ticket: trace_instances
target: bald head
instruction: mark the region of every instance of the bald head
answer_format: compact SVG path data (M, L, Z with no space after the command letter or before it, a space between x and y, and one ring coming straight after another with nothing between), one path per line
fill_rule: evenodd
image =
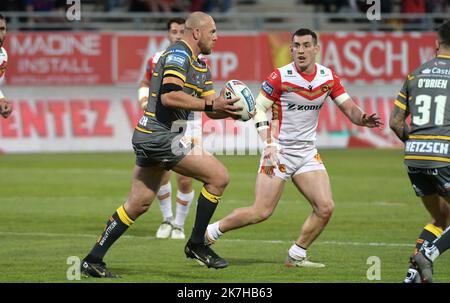
M205 13L201 12L197 11L199 12L194 12L190 15L186 21L186 29L190 30L203 27L204 25L213 20L211 16Z
M215 43L217 39L217 32L215 23L213 18L209 15L205 13L201 12L193 12L186 21L185 26L185 30L184 34L183 39L193 50L195 58L200 53L206 55L210 54Z

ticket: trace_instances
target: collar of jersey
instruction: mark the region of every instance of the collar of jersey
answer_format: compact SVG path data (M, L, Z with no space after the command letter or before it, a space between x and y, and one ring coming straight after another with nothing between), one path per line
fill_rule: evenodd
M317 71L317 66L315 63L314 68L314 73L312 74L307 74L303 72L300 71L296 65L294 61L293 64L295 68L299 75L301 75L306 81L311 82L315 78Z
M194 53L192 49L188 43L184 40L180 40L180 42L184 43L187 47L189 50L191 54L192 59L196 61L198 59L193 56Z

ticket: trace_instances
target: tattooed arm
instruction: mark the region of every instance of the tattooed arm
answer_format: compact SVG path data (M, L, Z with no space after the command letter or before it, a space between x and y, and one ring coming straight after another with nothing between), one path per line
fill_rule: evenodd
M404 142L409 139L409 133L410 129L405 120L409 114L409 112L408 111L403 109L396 105L394 105L394 108L392 114L391 114L389 123L390 127L401 141Z

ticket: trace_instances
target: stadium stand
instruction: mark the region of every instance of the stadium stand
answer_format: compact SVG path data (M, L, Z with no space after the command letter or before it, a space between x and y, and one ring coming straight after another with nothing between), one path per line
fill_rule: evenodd
M230 9L222 13L218 7L212 13L221 30L295 30L299 25L323 31L353 31L357 30L370 31L416 30L420 31L433 30L443 19L447 18L450 10L449 0L422 1L422 5L415 6L409 5L407 1L398 0L382 1L386 4L381 6L382 16L381 21L368 21L365 11L367 7L360 0L324 0L320 1L298 0L283 0L279 1L265 0L234 0ZM26 11L19 1L12 1L6 0L1 2L0 9L9 18L9 30L49 30L56 29L89 30L164 30L164 19L177 16L184 16L194 7L194 3L199 7L205 7L207 0L175 2L181 5L174 12L134 11L129 11L134 0L117 0L101 1L87 0L82 2L82 21L67 23L65 19L64 11ZM30 18L42 20L38 22L29 22ZM335 3L342 3L338 7Z

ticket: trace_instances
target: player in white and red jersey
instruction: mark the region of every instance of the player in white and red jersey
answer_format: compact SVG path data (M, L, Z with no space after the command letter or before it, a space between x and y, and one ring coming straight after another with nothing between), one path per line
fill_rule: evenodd
M162 181L162 185L157 194L158 199L163 218L163 220L156 233L157 238L185 239L184 228L184 224L194 198L195 192L192 185L193 179L180 174L176 174L177 185L176 212L175 218L173 215L172 208L172 190L170 180L171 173L167 171ZM141 109L146 110L149 94L150 81L152 77L154 68L160 57L165 52L161 51L156 53L147 61L146 70L138 91L138 95ZM168 39L171 45L178 41L183 37L185 26L185 20L182 18L173 18L167 21ZM199 117L191 116L185 134L197 137L201 134L201 121ZM195 114L200 115L200 111ZM193 111L190 115L194 115Z
M252 206L236 209L226 217L208 226L205 241L213 243L225 232L251 224L259 223L270 217L280 199L286 179L292 178L294 184L312 206L312 212L304 223L299 237L289 250L285 265L289 267L325 267L320 263L311 262L307 258L307 249L324 229L332 214L334 207L328 174L315 146L316 134L319 112L326 99L330 97L340 109L354 124L369 127L378 127L382 123L376 114L367 115L355 104L346 92L339 79L331 69L316 63L316 56L320 50L315 33L308 29L300 29L293 34L291 48L293 62L275 70L262 85L260 93L256 100L257 113L254 118L258 132L265 144L265 148L261 159L255 187L255 201ZM270 128L266 114L267 110L272 110L272 127Z
M6 20L4 16L0 14L0 79L3 77L6 71L7 67L8 56L6 51L3 47L4 40L6 35ZM11 114L12 110L12 104L8 101L6 99L0 89L0 114L5 118L6 118Z

